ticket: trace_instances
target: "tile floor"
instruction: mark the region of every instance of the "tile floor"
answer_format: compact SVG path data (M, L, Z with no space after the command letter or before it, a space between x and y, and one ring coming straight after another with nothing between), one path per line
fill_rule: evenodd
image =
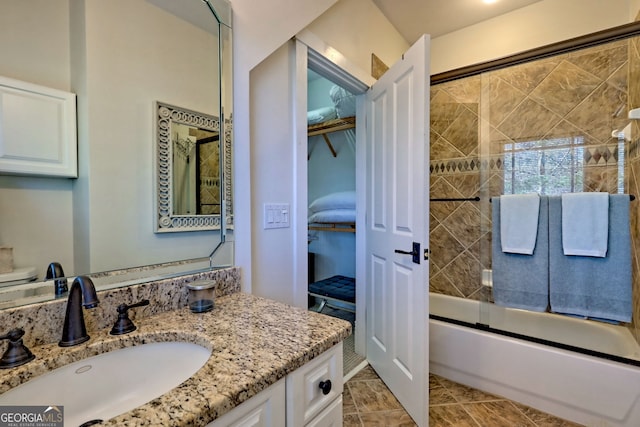
M429 427L578 427L579 425L541 412L523 405L458 384L441 377L430 374L429 395ZM343 427L384 427L415 426L412 420L370 366L366 366L345 384L343 399Z

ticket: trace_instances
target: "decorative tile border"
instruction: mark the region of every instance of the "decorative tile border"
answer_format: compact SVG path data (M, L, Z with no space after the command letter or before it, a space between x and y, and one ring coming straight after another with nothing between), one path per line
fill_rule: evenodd
M600 166L605 165L617 165L619 158L619 154L618 145L614 144L610 145L607 145L591 147L585 147L584 156L585 165L591 166L596 165Z
M503 170L504 162L502 155L495 155L479 158L475 157L446 159L434 160L430 162L430 173L437 176L484 171L499 171ZM583 154L584 166L617 166L619 159L619 152L617 143L608 145L586 146Z
M458 159L450 159L431 161L430 164L430 174L443 175L459 173L475 172L480 170L480 161L476 158L462 158Z

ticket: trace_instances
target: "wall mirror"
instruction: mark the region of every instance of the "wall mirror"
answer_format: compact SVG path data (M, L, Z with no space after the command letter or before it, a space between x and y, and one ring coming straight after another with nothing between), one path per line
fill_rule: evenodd
M231 123L227 121L221 125L221 118L185 109L161 102L156 102L156 132L157 178L156 183L157 211L155 215L156 232L173 232L220 229L220 226L231 227L233 223L231 196L231 180L223 179L231 169ZM226 201L224 216L222 209L222 200Z
M119 0L100 1L78 0L35 0L31 2L6 2L0 17L0 75L74 93L77 97L78 153L79 177L74 179L0 175L0 246L12 247L14 269L35 269L35 281L25 285L0 287L0 308L53 299L53 283L43 281L49 262L60 262L67 278L90 273L98 288L121 286L210 268L210 253L223 246L215 257L215 266L232 265L233 222L231 196L231 170L225 154L231 152L232 85L231 6L227 0ZM218 224L189 232L157 233L154 218L156 211L154 194L157 178L155 146L156 117L155 104L160 100L184 109L223 119L219 131L225 147L220 153ZM38 300L22 298L23 294L38 295ZM216 214L205 212L203 218Z

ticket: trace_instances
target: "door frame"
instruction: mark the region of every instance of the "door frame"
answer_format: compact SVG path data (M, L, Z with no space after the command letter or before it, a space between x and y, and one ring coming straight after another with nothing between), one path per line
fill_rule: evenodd
M296 306L307 308L308 273L307 256L308 249L307 232L308 199L307 158L307 73L308 67L356 95L356 230L363 229L366 219L366 168L366 127L363 119L366 114L365 93L376 80L307 30L304 30L295 36L295 44L292 54L293 107L293 121L295 140L294 207L291 217L295 228L294 243L294 300ZM356 353L366 357L366 343L365 338L366 290L364 286L356 286L356 327L354 336ZM365 267L366 245L365 233L356 233L356 283L366 283Z

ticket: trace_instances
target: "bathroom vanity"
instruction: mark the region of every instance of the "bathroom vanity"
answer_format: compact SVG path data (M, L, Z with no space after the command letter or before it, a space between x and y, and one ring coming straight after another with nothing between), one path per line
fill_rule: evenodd
M237 286L229 285L233 280L216 278L211 271L207 278L220 281L221 295L217 295L215 309L205 313L192 313L187 306L186 283L203 277L196 275L98 293L102 313L97 309L85 311L90 339L85 343L66 348L58 347L55 335L47 337L48 331L38 332L38 316L52 316L49 322L56 324L60 321L58 311L65 306L57 301L15 309L11 314L15 326L26 329L25 343L36 356L35 360L15 368L0 370L0 394L5 392L40 375L79 360L122 348L154 342L185 342L197 344L212 351L210 357L196 373L177 387L134 409L104 421L101 425L225 426L250 420L283 426L325 425L330 418L340 424L342 417L342 341L351 333L351 325L347 322L270 300L239 292ZM130 333L116 336L108 334L117 315L112 306L122 302L131 303L140 298L151 299L150 305L136 309L132 317L138 329ZM60 393L64 396L64 384L60 384ZM21 319L29 323L16 325Z

